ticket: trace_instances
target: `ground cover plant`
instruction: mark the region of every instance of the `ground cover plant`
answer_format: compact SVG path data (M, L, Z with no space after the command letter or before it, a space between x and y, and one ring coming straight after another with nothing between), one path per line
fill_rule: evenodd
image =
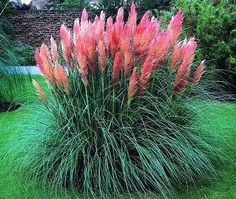
M173 16L166 30L159 30L159 21L154 17L150 19L149 12L145 13L138 25L135 5L132 4L127 23L123 22L123 8L119 9L115 21L110 17L106 22L104 12L92 22L88 21L88 16L85 9L82 14L81 19L74 20L73 35L63 24L60 30L61 42L65 66L61 66L55 40L51 37L51 46L50 51L44 43L35 53L37 65L41 71L49 87L50 94L44 92L40 85L35 80L34 83L43 106L36 107L39 123L18 142L17 149L19 153L17 169L21 168L33 177L50 183L50 187L66 187L86 193L88 197L106 196L110 193L115 194L125 193L129 194L133 192L146 193L150 191L159 192L165 197L175 188L184 189L189 186L207 182L213 177L215 172L213 162L217 155L217 151L212 143L214 136L194 125L196 116L194 111L185 104L191 99L197 99L205 91L198 85L204 70L204 62L193 64L193 59L197 43L193 37L182 41L178 41L182 26L183 16L181 10Z

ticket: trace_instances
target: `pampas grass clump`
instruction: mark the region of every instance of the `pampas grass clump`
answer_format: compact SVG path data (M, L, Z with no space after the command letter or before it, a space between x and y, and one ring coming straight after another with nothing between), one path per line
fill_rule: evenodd
M123 22L123 9L119 8L115 22L111 17L106 20L103 12L90 23L85 9L82 14L81 19L76 19L73 28L73 34L62 24L60 31L61 43L64 61L60 63L56 41L52 37L50 51L44 43L35 53L37 64L47 82L50 94L46 94L39 84L33 81L43 106L38 106L35 114L38 121L38 126L32 123L30 133L22 138L20 154L20 164L30 176L46 181L53 187L67 187L95 197L99 195L105 198L110 193L115 194L136 192L141 193L146 193L150 191L159 192L165 196L175 188L182 188L202 182L208 181L214 173L212 162L215 151L208 134L200 131L194 124L197 115L185 104L192 99L197 99L199 89L202 95L202 90L198 84L204 71L204 62L194 65L193 59L197 43L194 38L178 41L183 18L181 10L172 18L166 30L160 30L158 19L151 17L146 12L138 25L135 5L132 4L127 23Z

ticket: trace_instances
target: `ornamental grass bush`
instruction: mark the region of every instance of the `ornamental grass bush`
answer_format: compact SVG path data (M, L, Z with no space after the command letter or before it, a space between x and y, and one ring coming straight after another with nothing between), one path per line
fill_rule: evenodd
M134 192L145 193L151 191L158 192L166 196L175 188L184 188L200 183L204 183L211 179L215 173L213 162L217 152L212 144L213 136L207 132L202 132L195 124L196 114L186 103L203 95L204 91L199 84L204 71L204 61L200 63L193 63L194 54L197 44L194 37L179 41L183 16L180 10L173 16L167 28L162 31L159 27L159 21L146 12L138 25L135 4L132 4L127 23L123 19L123 8L119 9L115 20L110 17L106 20L103 11L93 22L89 21L87 11L83 10L81 18L75 20L72 32L63 24L60 29L61 44L64 61L59 60L56 41L52 38L50 49L44 44L36 50L35 55L37 64L47 83L49 92L45 93L45 87L41 87L37 81L33 82L42 105L37 105L34 115L36 123L32 121L27 132L22 137L17 146L18 155L17 170L23 170L29 176L48 183L51 188L65 187L83 193L88 197L108 197L110 193L115 194L125 193L130 194Z

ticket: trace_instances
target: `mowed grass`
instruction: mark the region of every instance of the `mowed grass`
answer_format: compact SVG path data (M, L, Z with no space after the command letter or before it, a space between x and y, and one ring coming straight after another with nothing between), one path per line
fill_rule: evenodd
M220 174L217 179L210 185L203 187L196 187L196 188L174 193L172 197L179 199L185 198L202 199L202 198L209 199L217 198L218 199L232 199L236 198L236 104L230 103L224 103L208 102L206 103L193 103L193 108L197 109L201 107L202 111L198 119L199 127L217 134L223 141L221 147L228 157L224 164L220 165L218 173ZM68 191L64 191L61 193L56 193L49 190L39 182L35 180L30 181L20 174L14 175L10 169L12 166L4 163L9 159L7 155L3 155L10 150L11 147L18 138L19 134L26 130L21 126L25 123L30 122L29 118L27 122L23 119L25 115L29 114L30 110L29 107L33 105L37 98L32 88L28 90L24 96L17 96L17 101L26 102L21 108L14 112L0 113L0 199L28 199L26 198L51 199L78 198L84 198L83 195L79 195L75 196ZM143 198L153 199L155 198L159 198L158 194L150 194L150 196L143 196ZM35 77L41 82L43 82L41 78ZM138 198L135 194L132 198ZM119 198L127 198L125 195Z

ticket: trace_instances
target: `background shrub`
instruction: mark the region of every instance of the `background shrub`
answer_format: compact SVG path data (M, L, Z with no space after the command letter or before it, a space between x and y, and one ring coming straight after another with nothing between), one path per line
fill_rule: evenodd
M236 11L235 13L236 6L234 3L230 3L230 1L225 1L221 0L216 2L208 0L193 0L195 1L190 0L186 1L182 0L175 0L173 6L174 13L177 9L181 8L185 16L184 26L185 30L185 35L188 36L193 35L197 38L198 42L199 49L196 55L196 60L202 60L203 58L207 61L209 70L211 70L212 78L218 78L229 83L231 91L235 92L236 78L236 63L235 65L236 57L236 50L235 46L236 36L235 32L236 32L235 26L236 22Z
M148 0L105 0L101 0L98 5L97 7L98 11L104 10L108 17L109 16L115 16L118 8L123 7L125 12L125 18L129 17L128 16L128 14L129 8L132 2L135 2L136 6L137 4L138 15L138 19L141 19L142 15L147 11L149 10L153 15L157 16L157 12L154 12L154 10L157 11L164 10L168 10L170 7L170 0L154 0L156 1Z
M5 27L8 23L4 20L0 19L0 103L7 102L13 102L16 100L16 96L18 96L23 93L25 88L26 88L26 81L29 81L28 76L24 76L20 75L21 73L20 69L13 68L9 68L9 66L16 66L20 63L15 52L14 51L14 43L8 35L7 35Z
M36 62L35 64L34 53L34 48L32 46L25 44L19 43L15 43L12 49L13 53L14 52L18 59L19 65L24 66L35 66Z
M48 6L51 7L58 9L74 10L83 10L83 8L88 8L90 7L88 2L85 0L61 0L61 1L54 3Z

